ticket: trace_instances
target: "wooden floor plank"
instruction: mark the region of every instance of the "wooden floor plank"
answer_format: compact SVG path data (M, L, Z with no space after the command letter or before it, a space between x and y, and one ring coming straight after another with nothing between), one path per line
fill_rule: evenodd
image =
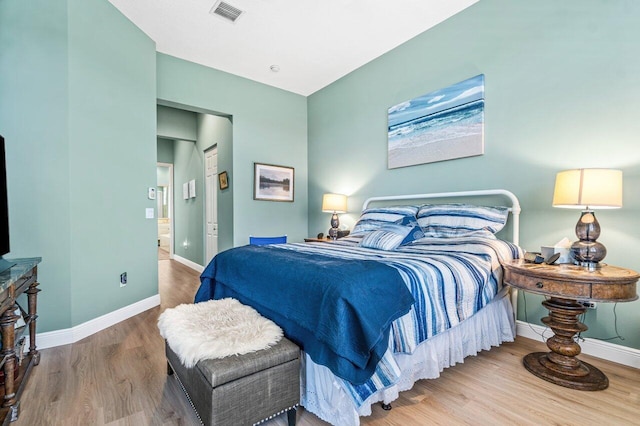
M74 344L42 350L40 364L34 368L22 398L20 418L14 426L53 425L134 425L198 425L198 420L176 380L166 374L163 341L157 330L157 318L163 309L192 301L199 284L199 273L173 260L159 260L159 287L161 306L147 311L95 334ZM563 388L540 379L527 372L522 365L522 357L530 352L546 350L545 344L519 337L515 341L465 359L464 363L445 370L439 379L418 381L413 389L402 393L391 411L385 411L377 404L372 407L372 415L360 419L364 426L441 425L640 425L640 370L584 355L580 357L604 371L610 379L610 387L604 391L588 392ZM298 426L320 426L328 424L301 408L298 414ZM284 415L264 424L268 426L283 426L287 424ZM45 285L41 297L47 297Z

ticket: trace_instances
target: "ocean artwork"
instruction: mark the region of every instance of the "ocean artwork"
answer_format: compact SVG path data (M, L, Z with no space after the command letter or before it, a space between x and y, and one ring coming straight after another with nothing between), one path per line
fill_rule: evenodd
M388 165L390 169L480 155L484 154L484 75L477 76L453 85L395 105L388 109Z

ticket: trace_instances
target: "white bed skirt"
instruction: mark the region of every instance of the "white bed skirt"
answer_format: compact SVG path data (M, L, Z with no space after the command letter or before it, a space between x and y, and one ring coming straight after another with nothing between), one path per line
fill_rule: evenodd
M399 392L411 389L416 380L438 378L443 369L462 362L465 357L476 354L482 350L487 350L505 341L512 342L515 336L515 324L512 307L508 296L502 296L486 306L472 317L446 332L433 337L419 345L413 354L395 354L394 358L402 372L398 381L392 385L372 395L358 408L344 387L344 382L331 373L327 367L314 363L306 353L302 357L301 380L301 405L322 419L334 425L345 426L358 426L360 422L359 417L371 415L371 405L380 401L388 403L398 398Z

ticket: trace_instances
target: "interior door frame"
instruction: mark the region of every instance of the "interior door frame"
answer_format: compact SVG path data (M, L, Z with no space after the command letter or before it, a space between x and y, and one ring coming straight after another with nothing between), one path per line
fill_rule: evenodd
M174 221L173 201L174 187L174 165L170 163L157 162L157 167L167 167L169 170L169 177L168 210L169 214L170 236L170 248L169 255L170 259L174 259L174 234L175 236Z

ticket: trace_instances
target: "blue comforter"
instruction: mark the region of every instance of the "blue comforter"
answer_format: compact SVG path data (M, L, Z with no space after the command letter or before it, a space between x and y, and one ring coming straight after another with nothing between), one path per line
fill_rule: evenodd
M246 246L234 248L220 253L213 259L201 275L201 284L194 302L232 297L253 307L263 315L281 326L287 336L298 344L316 363L328 366L334 374L354 384L361 384L370 378L388 347L390 326L394 320L409 312L414 300L405 282L395 268L377 261L346 259L288 250L275 246Z

